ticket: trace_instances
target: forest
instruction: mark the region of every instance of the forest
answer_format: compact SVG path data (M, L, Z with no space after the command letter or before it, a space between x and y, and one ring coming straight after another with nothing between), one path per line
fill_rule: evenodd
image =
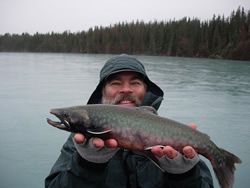
M111 54L124 53L133 54L156 55L187 57L195 57L216 58L242 60L250 60L250 10L245 11L243 7L239 7L236 10L231 12L230 16L226 17L223 15L215 15L209 20L200 20L196 18L191 18L185 17L179 20L157 21L145 22L140 20L129 22L123 22L108 26L95 26L87 31L75 32L65 31L61 33L50 32L45 34L39 33L31 34L27 33L17 34L13 34L7 33L0 36L0 52L53 52L76 53L106 53Z

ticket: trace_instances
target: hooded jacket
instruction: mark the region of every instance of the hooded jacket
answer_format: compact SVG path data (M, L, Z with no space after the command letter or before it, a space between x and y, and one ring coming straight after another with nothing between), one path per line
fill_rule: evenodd
M123 55L115 56L107 61L101 70L100 73L99 77L100 77L99 83L94 91L90 97L88 101L88 104L97 104L101 102L102 94L102 88L104 84L106 79L111 75L119 72L128 71L139 73L142 77L147 86L147 91L145 95L144 100L141 105L148 106L153 106L157 111L159 107L163 98L164 93L161 88L154 83L150 80L146 73L146 71L143 65L140 61L133 57L125 54L121 54Z
M119 149L109 161L104 163L96 163L90 162L81 157L74 146L73 139L73 134L71 134L66 142L63 146L60 156L54 165L49 175L45 180L45 188L61 188L65 187L69 188L73 187L76 188L80 187L93 188L161 188L213 188L213 181L209 169L201 159L192 169L185 173L181 174L172 174L165 172L163 172L157 167L146 157L131 151ZM163 98L164 93L158 86L149 79L142 63L135 58L127 55L119 55L108 60L100 72L100 81L96 88L88 100L88 104L95 104L100 103L102 95L102 88L106 79L111 75L123 71L132 71L141 74L148 88L143 101L142 105L148 105L153 107L157 110L159 107Z

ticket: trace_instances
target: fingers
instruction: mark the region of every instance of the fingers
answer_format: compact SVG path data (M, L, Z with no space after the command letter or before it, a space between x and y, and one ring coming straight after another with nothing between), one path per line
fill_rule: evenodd
M175 149L170 146L166 146L162 148L161 146L154 146L151 148L151 152L155 155L159 157L165 156L171 159L175 158L176 157L178 153Z
M85 137L83 134L77 133L74 135L74 139L77 144L82 144L84 143L86 138ZM95 147L100 148L104 147L104 141L102 139L98 138L93 138L93 141L92 142Z
M174 148L170 146L166 146L162 148L161 146L154 146L151 148L151 152L155 155L159 157L165 156L171 159L173 159L178 156L178 151L174 149ZM191 146L185 146L183 149L183 156L184 154L187 158L191 159L195 157L197 153L196 152Z
M110 148L114 148L118 147L118 142L114 139L107 139L109 140L105 140L105 145Z
M116 148L118 145L117 141L114 139L109 139L105 140L105 141L100 138L95 138L97 137L93 138L92 142L94 146L98 148L102 148L102 147L106 146L110 148ZM77 133L74 135L74 139L77 144L82 144L84 143L86 138L85 137L83 134Z
M170 146L166 146L163 148L163 152L168 158L173 159L178 155L178 151L177 151L173 148Z
M195 149L190 146L185 146L183 149L183 153L186 157L190 159L194 158L197 153L195 152L197 151L193 150Z
M98 148L103 148L105 145L104 141L102 139L98 138L93 138L92 142L95 147Z
M81 144L84 143L85 139L85 136L83 134L77 133L74 135L74 139L77 144Z
M151 151L153 154L159 157L161 157L165 154L163 154L163 149L159 146L152 146Z
M114 139L109 139L105 140L105 141L99 138L93 138L93 142L92 140L94 146L98 148L104 148L102 147L106 146L110 148L116 148L118 145L117 141Z

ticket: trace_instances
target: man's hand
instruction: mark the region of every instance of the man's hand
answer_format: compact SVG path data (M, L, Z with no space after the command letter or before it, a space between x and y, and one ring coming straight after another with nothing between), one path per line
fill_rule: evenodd
M92 142L95 147L98 148L104 148L102 147L107 146L109 148L116 148L118 145L117 141L114 139L109 139L105 140L105 141L99 138L95 138L97 137L93 138ZM74 139L77 144L81 144L84 143L85 139L85 136L83 134L77 133L74 135Z
M175 150L175 149L170 146L158 147L160 146L154 146L151 148L151 152L155 155L159 157L161 157L165 156L171 159L175 159L173 158L177 157L178 153L179 152ZM185 146L182 151L185 156L190 159L191 159L196 156L196 151L190 146Z
M92 138L88 141L90 142L84 142L86 141L86 137L82 134L78 133L76 133L73 138L74 143L77 150L80 156L84 159L90 162L97 163L105 163L111 159L115 154L118 150L117 145L118 147L118 144L116 140L112 139L105 140L105 141L99 138Z

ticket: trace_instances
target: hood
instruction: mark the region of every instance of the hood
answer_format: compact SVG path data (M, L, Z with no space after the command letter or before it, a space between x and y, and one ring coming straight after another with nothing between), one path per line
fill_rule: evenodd
M144 76L143 77L145 84L146 82L147 87L147 91L145 95L144 100L141 105L148 106L153 106L157 111L159 107L163 98L164 93L159 86L158 86L149 79L146 73L146 71L143 65L140 61L133 57L128 55L122 54L123 55L116 56L106 61L105 65L103 67L100 72L100 78L99 83L94 91L90 97L87 104L98 104L101 102L102 94L102 89L106 78L113 74L120 72L127 71L131 71L139 73Z

